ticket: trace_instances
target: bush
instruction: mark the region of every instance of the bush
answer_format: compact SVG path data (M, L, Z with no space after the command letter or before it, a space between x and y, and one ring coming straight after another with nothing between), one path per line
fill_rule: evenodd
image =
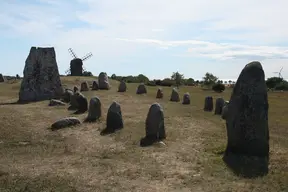
M218 83L212 86L212 90L219 93L223 92L225 89L225 85L220 83Z
M281 90L288 91L288 82L286 81L282 81L284 82L279 83L275 86L275 90Z
M171 86L176 84L175 81L174 81L170 79L163 79L165 80L161 81L161 86L166 86L171 87Z
M156 85L155 81L149 81L145 84L148 86L156 86Z

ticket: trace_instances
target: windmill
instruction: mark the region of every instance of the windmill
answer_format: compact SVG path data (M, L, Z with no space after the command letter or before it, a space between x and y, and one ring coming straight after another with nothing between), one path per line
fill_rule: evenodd
M279 75L279 79L280 78L284 79L283 78L281 74L283 67L282 67L279 72L272 72L278 74Z
M78 58L72 49L73 48L69 48L68 51L71 55L73 58L70 63L70 70L69 68L66 72L66 74L70 74L72 76L82 76L82 75L85 70L85 68L83 66L83 61L84 61L91 57L92 55L92 53L90 52L83 57L82 58Z

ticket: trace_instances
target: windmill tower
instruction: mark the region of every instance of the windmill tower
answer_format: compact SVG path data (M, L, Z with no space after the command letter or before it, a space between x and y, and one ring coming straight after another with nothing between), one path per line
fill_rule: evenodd
M283 80L283 78L281 73L283 69L283 67L282 67L279 72L273 72L277 74L278 74L279 78L282 78Z
M83 57L82 58L78 58L74 52L70 47L68 50L71 55L73 58L70 63L70 70L69 68L66 72L66 74L70 74L72 76L82 76L83 72L84 70L85 72L85 68L83 66L83 61L84 61L91 57L92 55L92 53L91 52L87 54Z

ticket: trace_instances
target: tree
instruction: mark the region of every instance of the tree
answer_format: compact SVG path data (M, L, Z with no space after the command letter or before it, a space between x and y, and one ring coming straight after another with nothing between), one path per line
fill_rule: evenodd
M139 74L137 77L138 81L142 83L147 83L149 80L149 78L142 74Z
M111 79L115 80L117 78L116 74L112 74L111 77Z
M277 77L270 77L272 78L268 78L266 81L266 86L270 89L272 89L276 87L276 85L277 85L283 82L283 78Z
M274 90L279 90L288 91L288 82L287 81L283 81L279 83L274 87L276 89Z
M218 84L214 84L212 87L212 90L219 93L223 92L225 89L225 85L221 84L222 83L216 83Z
M192 86L196 83L195 82L193 78L190 78L186 80L186 85L191 86Z
M84 71L82 75L85 76L93 76L92 72L86 71Z
M207 86L211 86L217 82L218 78L219 77L214 76L212 73L208 73L208 71L203 78L203 84Z
M178 70L177 72L173 72L172 77L171 75L171 79L175 81L177 86L178 88L179 86L179 84L180 86L184 78L184 75L179 73Z

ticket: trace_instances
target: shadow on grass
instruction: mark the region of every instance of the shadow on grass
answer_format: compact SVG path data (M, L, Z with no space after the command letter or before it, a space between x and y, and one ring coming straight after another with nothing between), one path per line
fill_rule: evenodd
M13 102L6 102L0 103L0 105L22 105L34 103L41 102L39 101L29 101L31 102L25 101L15 101Z
M101 137L102 136L103 136L115 133L116 132L121 130L122 129L124 128L113 129L109 128L106 128L104 129L100 132Z
M246 178L253 178L260 177L264 176L268 174L268 166L269 162L268 157L266 157L244 156L239 154L235 154L229 153L228 154L224 154L223 159L224 162L227 166L229 168L238 176Z

